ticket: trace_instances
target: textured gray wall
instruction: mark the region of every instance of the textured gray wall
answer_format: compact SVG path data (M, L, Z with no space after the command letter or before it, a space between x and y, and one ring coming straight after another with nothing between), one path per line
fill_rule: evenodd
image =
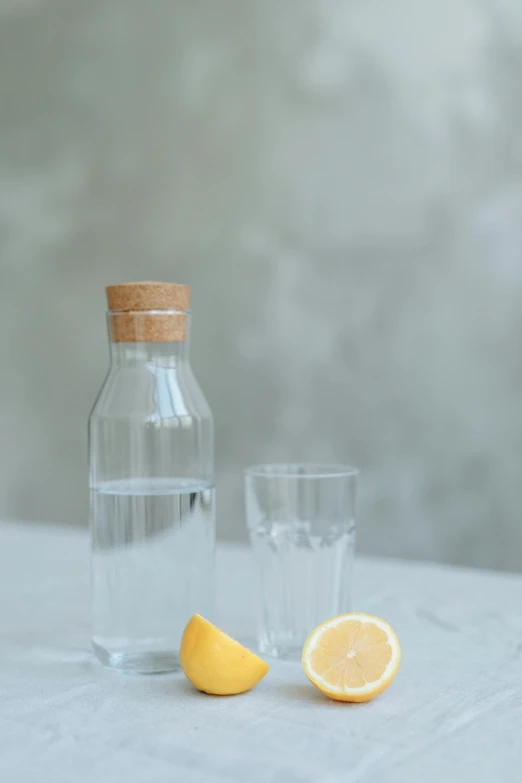
M241 467L250 462L287 459L350 460L362 468L360 544L364 551L506 568L522 569L521 483L522 449L522 81L522 4L517 0L369 0L360 3L341 0L90 0L0 0L0 326L2 330L0 515L85 525L87 516L85 422L107 364L103 285L140 278L187 281L194 286L194 366L216 415L219 530L224 537L244 536Z

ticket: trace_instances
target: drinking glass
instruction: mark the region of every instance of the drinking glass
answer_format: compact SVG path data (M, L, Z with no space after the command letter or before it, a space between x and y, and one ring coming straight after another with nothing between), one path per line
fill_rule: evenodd
M308 635L317 625L333 616L350 610L351 578L355 552L356 529L355 518L356 489L359 472L353 467L337 464L272 464L250 467L245 470L246 515L249 534L253 550L259 593L260 619L258 633L259 650L264 654L287 659L300 658L303 645Z

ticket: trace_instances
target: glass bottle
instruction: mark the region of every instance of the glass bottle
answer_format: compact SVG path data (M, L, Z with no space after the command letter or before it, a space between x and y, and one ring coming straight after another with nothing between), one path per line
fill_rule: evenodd
M101 662L118 669L140 673L173 671L179 667L178 650L183 629L192 614L212 615L215 520L213 472L213 424L211 411L194 376L189 362L190 288L176 283L126 283L107 288L111 367L89 417L90 515L92 549L93 647Z

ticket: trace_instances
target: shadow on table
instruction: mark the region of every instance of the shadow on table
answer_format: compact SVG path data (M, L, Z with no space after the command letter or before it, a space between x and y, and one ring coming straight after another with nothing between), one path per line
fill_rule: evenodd
M269 688L267 695L290 702L298 702L304 705L324 706L345 709L353 709L364 706L359 704L342 703L328 698L322 694L309 683L281 682L277 685ZM247 697L250 692L228 696L214 696L199 691L190 684L181 672L167 677L155 680L147 678L147 690L170 699L178 698L182 695L186 699L200 700L205 699L229 699ZM262 683L251 692L260 692L264 689Z
M170 698L178 697L181 695L185 698L191 698L199 700L203 698L222 699L232 698L232 696L215 696L198 691L185 677L181 672L152 680L148 679L148 690L154 690L155 693L164 695Z
M343 708L353 708L360 707L361 705L350 703L345 703L333 700L320 693L313 685L305 683L281 683L277 689L277 695L285 700L316 705L331 706Z

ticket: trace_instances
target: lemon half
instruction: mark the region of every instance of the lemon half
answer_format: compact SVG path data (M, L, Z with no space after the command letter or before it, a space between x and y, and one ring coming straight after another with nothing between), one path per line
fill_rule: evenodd
M390 625L379 618L364 613L351 613L332 618L319 626L311 633L303 648L302 663L306 676L321 692L333 699L341 701L362 702L369 701L384 691L391 683L398 669L401 654L398 639Z

